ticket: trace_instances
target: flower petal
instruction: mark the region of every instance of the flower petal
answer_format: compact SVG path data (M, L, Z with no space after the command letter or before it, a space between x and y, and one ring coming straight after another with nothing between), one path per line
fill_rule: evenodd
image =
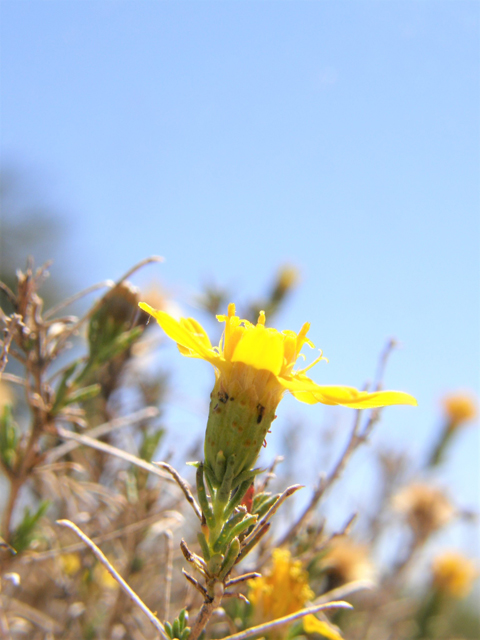
M340 386L321 386L316 384L306 376L298 376L289 380L279 379L283 386L290 390L294 397L300 401L310 404L320 403L330 405L337 405L346 406L358 409L367 409L400 404L404 404L416 406L417 402L415 398L407 393L396 391L382 391L368 392L360 391L352 387Z
M316 633L330 640L343 640L342 636L329 624L323 621L318 620L313 614L305 616L303 621L303 625L304 631L308 634Z
M245 328L231 358L231 362L242 362L253 367L258 370L265 370L269 371L275 375L279 375L283 364L284 352L284 337L277 331L273 329L268 329L261 325Z
M177 343L182 355L201 358L213 363L220 357L214 352L208 336L203 328L197 321L191 318L187 319L183 319L179 322L165 312L154 309L145 303L141 302L138 304L142 309L153 316L164 331L169 337Z

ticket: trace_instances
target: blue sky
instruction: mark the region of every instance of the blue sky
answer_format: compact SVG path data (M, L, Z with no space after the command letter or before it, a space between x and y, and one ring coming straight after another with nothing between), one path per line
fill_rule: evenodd
M444 392L461 388L479 392L479 339L479 41L480 5L476 2L156 2L3 0L1 4L2 165L34 176L42 196L66 224L68 232L55 266L81 287L109 277L116 278L138 260L152 254L164 255L166 263L146 270L136 282L145 283L154 276L177 295L187 314L196 312L186 305L209 278L233 289L239 302L260 295L281 263L291 262L301 269L303 283L277 322L278 328L298 329L306 320L312 322L311 338L330 360L311 372L316 382L362 385L374 372L378 355L388 337L394 336L403 344L389 365L385 384L415 394L419 408L389 408L379 438L420 453L439 420L438 400ZM461 432L443 479L469 506L478 501L479 429ZM207 367L197 362L193 374L175 378L183 395L191 383L200 399L212 383ZM320 423L325 412L309 408L308 419ZM298 407L287 402L283 416L292 416ZM180 426L192 416L176 417Z

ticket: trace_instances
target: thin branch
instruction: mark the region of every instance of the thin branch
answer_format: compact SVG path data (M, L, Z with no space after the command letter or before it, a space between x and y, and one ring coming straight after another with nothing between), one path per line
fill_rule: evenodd
M189 640L197 640L203 631L211 616L215 609L219 607L221 604L223 593L212 599L207 595L191 629Z
M173 536L171 530L168 529L163 532L165 537L166 547L166 560L165 583L164 606L164 619L168 620L170 616L170 605L173 574L173 555L174 551L173 546Z
M65 341L68 337L76 332L82 324L94 315L103 304L103 297L99 299L83 317L79 319L77 323L73 325L62 334ZM154 262L161 262L165 259L159 256L152 256L141 261L128 270L120 279L116 281L112 287L112 290L136 271L147 264Z
M398 347L397 341L392 337L385 346L383 351L380 356L377 368L375 379L375 383L374 387L376 391L381 390L383 385L383 380L388 360L394 349Z
M174 511L162 512L155 513L147 518L115 530L108 533L97 536L91 539L96 544L101 544L105 542L126 536L137 531L143 530L151 525L156 524L158 533L158 522L162 520L165 530L179 524L182 520L181 515ZM69 546L22 556L22 563L41 562L56 557L63 554L75 553L84 549L84 544L81 542ZM164 516L162 519L159 516Z
M275 470L276 466L284 460L284 456L277 455L274 460L268 469L263 481L256 491L256 493L260 493L265 492L267 488L269 483L275 476Z
M246 546L256 537L259 532L268 522L281 505L285 500L299 489L304 488L303 485L292 485L285 490L278 499L267 512L260 520L255 526L251 533L246 537L241 546Z
M138 423L155 417L159 414L159 410L155 407L147 407L124 417L115 418L96 427L88 431L83 435L92 438L96 438L104 436L114 430ZM81 445L81 443L72 441L58 446L50 450L46 455L44 459L46 464L50 464L55 461L66 455Z
M112 288L115 283L109 279L102 282L97 283L83 290L60 302L54 306L44 313L44 320L47 320L54 315L59 311L70 305L85 296L93 292L103 288Z
M139 597L123 579L113 567L103 553L93 542L89 537L85 534L72 522L68 520L58 520L57 524L64 526L72 530L92 551L96 557L118 583L127 595L145 614L164 640L169 640L163 625L158 619L143 602Z
M5 604L7 604L9 614L13 617L27 620L41 629L46 634L46 637L52 637L51 634L60 634L64 631L64 627L45 613L28 604L21 601L13 597L9 597L7 602L6 596L0 595L1 606L6 610ZM3 636L2 634L1 638L12 640L12 635Z
M25 386L25 380L22 378L13 374L2 372L0 375L0 379L4 381L8 381L18 385Z
M12 341L14 336L14 331L17 325L21 324L21 317L17 314L13 314L9 320L6 328L4 331L5 338L2 342L2 350L0 356L0 375L6 367L8 360L8 355Z
M122 459L143 469L161 478L170 482L174 482L170 475L163 472L153 465L135 456L113 446L99 441L90 437L72 432L61 427L57 427L57 435L64 440L73 440L81 444L110 454Z
M342 601L334 601L324 604L317 605L303 609L295 613L264 624L259 625L243 631L236 634L224 637L222 640L244 640L253 636L259 635L286 624L293 622L302 618L330 608L350 609L354 608L349 603Z
M165 259L161 256L154 255L144 259L139 262L132 267L118 280L117 279L116 285L120 284L128 278L134 273L143 267L149 264L154 263L159 263L164 262Z
M4 292L6 296L9 300L11 304L15 307L17 303L17 298L11 289L2 281L0 281L0 289Z
M208 596L206 589L192 576L184 569L182 567L182 573L189 582L201 593L204 598L207 598Z
M236 585L248 580L254 579L258 577L261 577L261 574L257 572L250 572L242 575L227 581L225 584L226 589L227 588Z
M341 586L327 592L315 599L314 604L322 604L326 603L332 599L336 600L345 598L359 591L375 588L376 584L370 580L355 580L347 583Z
M188 484L178 473L172 466L165 462L155 462L155 460L152 464L159 467L164 469L173 476L178 485L182 490L187 500L191 505L196 514L200 521L202 521L202 513L200 508L194 497Z

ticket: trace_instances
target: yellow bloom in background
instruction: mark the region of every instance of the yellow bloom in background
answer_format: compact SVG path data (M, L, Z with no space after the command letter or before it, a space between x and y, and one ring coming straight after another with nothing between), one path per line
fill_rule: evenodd
M10 406L14 404L14 396L12 391L8 384L3 382L0 378L0 414L2 413L5 406Z
M104 565L98 562L93 569L93 579L96 584L100 587L110 590L117 589L119 586L119 584Z
M369 551L367 546L356 543L345 536L340 536L333 539L329 545L326 553L322 559L321 564L322 569L326 574L328 578L328 588L329 590L350 582L358 580L369 580L373 581L375 577L375 569L369 557Z
M473 420L477 415L477 407L474 398L469 393L459 392L446 395L442 400L443 407L448 423L450 429L455 429L466 422Z
M322 359L321 355L307 367L295 371L294 367L304 345L314 347L307 335L310 325L306 322L298 333L265 327L265 314L261 311L256 325L235 315L235 304L229 304L227 316L217 316L218 321L225 323L225 330L218 346L213 346L202 326L193 318L177 320L164 311L154 309L145 303L140 303L140 307L154 317L168 336L175 341L182 355L205 360L215 367L216 381L212 394L205 443L205 466L214 484L220 484L224 474L226 461L233 453L236 457L235 478L252 468L275 415L275 410L286 390L290 391L298 400L310 404L318 403L364 409L400 404L417 405L416 400L407 393L392 391L363 392L351 387L317 385L305 373Z
M474 581L478 578L479 572L477 568L472 560L457 552L453 551L447 551L438 556L434 559L432 564L433 582L434 586L441 592L456 598L463 598L469 594L473 586Z
M254 580L249 581L249 592L248 597L254 608L254 616L255 624L272 621L296 612L305 607L306 603L314 598L314 594L308 583L308 572L304 570L300 561L292 559L290 552L285 549L274 549L272 566L269 572ZM331 640L341 640L341 635L329 624L319 620L312 614L304 618L304 629L306 633L318 633ZM285 627L272 631L272 636L278 635L285 636Z
M60 562L63 572L70 577L74 576L78 572L82 566L80 555L77 553L68 553L60 555Z
M423 483L413 483L400 491L393 499L393 507L404 514L416 538L420 540L423 540L449 522L454 517L455 511L453 506L443 492L439 489Z
M258 622L264 622L276 619L294 613L302 608L307 601L313 599L314 594L308 584L308 573L302 567L302 563L298 560L293 560L289 551L285 549L274 549L273 554L273 562L270 571L261 577L249 582L249 599L255 609L255 617Z
M343 639L339 632L337 632L335 628L328 623L320 620L313 615L306 615L303 620L303 628L305 633L310 634L317 634L329 640L343 640Z

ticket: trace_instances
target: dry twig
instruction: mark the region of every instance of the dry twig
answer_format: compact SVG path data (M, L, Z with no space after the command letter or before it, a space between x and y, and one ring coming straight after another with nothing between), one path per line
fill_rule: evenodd
M89 537L85 534L72 522L68 520L60 520L56 523L72 530L92 551L96 557L118 583L127 595L145 614L164 640L170 640L166 634L164 626L123 579L109 562L105 555L93 542Z

